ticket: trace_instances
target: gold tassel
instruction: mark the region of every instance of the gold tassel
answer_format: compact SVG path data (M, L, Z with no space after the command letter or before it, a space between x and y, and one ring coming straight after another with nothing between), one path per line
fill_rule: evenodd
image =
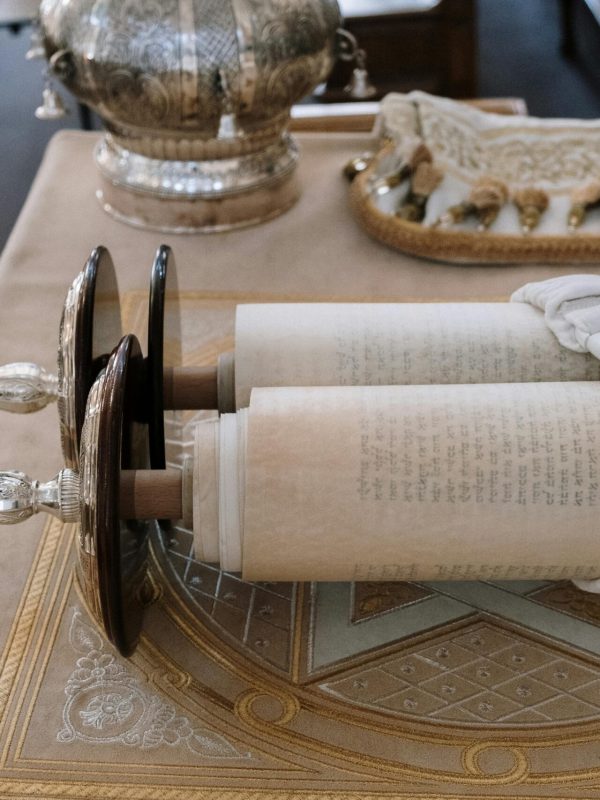
M468 216L476 216L478 220L478 230L483 231L488 229L493 223L497 217L501 208L507 200L509 194L506 185L501 181L491 176L484 176L473 183L468 199L459 204L448 208L438 221L442 225L447 226L464 221Z
M515 192L512 198L519 212L519 219L523 233L527 235L538 226L543 214L547 209L549 204L549 199L547 193L540 189L533 187L526 187Z
M428 146L421 142L416 147L408 159L408 168L411 173L415 172L419 165L424 163L431 164L433 163L433 156Z
M583 223L586 215L587 209L594 206L600 202L600 180L594 179L582 185L574 188L571 194L571 207L568 214L567 221L568 231L573 234Z
M442 181L444 176L443 172L428 160L422 160L417 165L411 178L411 188L397 210L396 215L404 220L416 222L421 222L425 216L427 202L430 196Z
M502 207L507 201L509 194L506 184L498 179L490 176L484 176L477 181L473 186L469 198L470 202L475 206L479 223L478 228L479 231L485 231L491 226L496 219Z
M424 143L419 143L415 148L401 164L399 168L392 174L378 181L375 188L378 193L387 193L389 190L398 186L405 180L410 177L420 164L433 162L433 157L429 148Z

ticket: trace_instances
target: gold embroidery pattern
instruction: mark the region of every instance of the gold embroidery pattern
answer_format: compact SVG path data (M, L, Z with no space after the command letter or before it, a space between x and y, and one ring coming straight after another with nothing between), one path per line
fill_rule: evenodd
M438 109L423 103L420 107L421 132L424 138L432 148L441 164L452 165L458 175L470 181L474 174L491 174L500 176L514 188L519 186L542 185L567 191L575 184L600 176L600 139L598 130L560 130L555 133L546 128L537 132L525 127L521 130L511 128L487 134L474 131L458 118L449 114L441 114Z
M409 647L400 655L393 656L336 680L321 684L324 691L357 705L401 715L464 726L484 723L513 728L533 725L554 725L559 721L596 720L600 714L600 666L584 665L577 659L550 649L513 631L499 629L491 623L473 623L457 635L443 634L430 640L423 646Z
M262 690L248 690L240 695L236 700L235 707L235 714L247 724L252 726L261 725L266 721L255 711L255 705L260 699L275 700L280 708L280 713L268 720L270 725L281 726L286 726L296 717L300 710L300 705L298 699L292 695L281 692L266 692Z
M26 646L32 632L40 602L55 558L64 527L57 520L52 520L47 525L43 533L34 564L24 591L3 656L0 670L0 718L3 718L9 695L19 669Z
M466 749L463 754L462 761L466 772L472 775L480 777L487 776L491 778L495 784L519 784L529 775L529 761L521 748L510 746L505 743L481 742ZM514 763L512 767L501 773L491 776L482 766L482 757L494 750L509 754Z
M433 592L416 584L401 582L384 582L380 583L366 582L361 582L353 585L353 604L351 618L352 623L358 623L414 603L425 598L433 596Z
M478 127L473 118L485 119L485 114L466 105L446 103L440 106L423 94L416 97L411 96L391 95L383 101L381 123L383 136L400 142L407 137L422 137L435 154L436 160L445 168L469 182L481 174L497 175L514 187L541 184L553 190L568 191L573 185L600 176L600 129L598 125L587 123L583 125L555 122L545 125L528 118L519 125L514 124L516 118L508 116L494 127Z

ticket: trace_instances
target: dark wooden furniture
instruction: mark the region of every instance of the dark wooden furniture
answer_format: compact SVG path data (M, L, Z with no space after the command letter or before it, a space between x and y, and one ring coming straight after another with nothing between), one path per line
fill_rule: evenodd
M600 0L560 0L562 29L562 38L561 47L564 56L578 62L600 86L600 60L598 56L600 49Z
M367 51L367 67L378 92L377 99L390 91L407 91L419 89L432 93L457 98L475 97L477 92L476 57L476 0L340 0L345 19L345 27L356 36L361 47ZM340 62L335 68L322 99L333 102L348 99L343 90L351 77L352 65Z
M344 103L324 105L311 103L297 105L292 108L290 130L297 132L357 132L368 133L372 130L381 105L377 102L366 102L364 103ZM528 114L527 104L523 98L515 97L505 98L483 98L466 100L470 104L486 112L509 115L520 115L524 116Z

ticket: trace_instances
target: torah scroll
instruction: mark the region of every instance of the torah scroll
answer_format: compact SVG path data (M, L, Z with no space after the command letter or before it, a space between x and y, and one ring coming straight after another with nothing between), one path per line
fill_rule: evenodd
M522 303L400 304L290 304L240 305L237 310L235 354L223 357L219 364L219 406L223 412L248 407L252 387L297 386L448 384L594 380L600 379L600 362L589 355L572 352L562 347L547 328L542 311Z
M206 493L194 521L197 558L218 553L222 568L241 572L247 580L349 580L590 579L600 575L600 384L590 382L532 384L256 389L248 409L198 426L195 457L198 481L207 469L215 491Z

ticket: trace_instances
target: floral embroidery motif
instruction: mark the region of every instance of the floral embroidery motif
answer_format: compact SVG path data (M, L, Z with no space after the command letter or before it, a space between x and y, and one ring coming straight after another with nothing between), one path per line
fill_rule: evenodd
M252 755L238 750L220 734L206 728L195 727L187 717L178 714L176 708L163 700L159 695L148 692L114 655L105 651L105 645L100 635L90 626L83 622L81 612L74 610L69 635L70 644L79 657L65 687L66 701L63 711L64 727L57 733L57 740L64 743L76 741L99 744L118 743L143 749L184 746L201 758L220 759L249 759Z
M133 695L123 697L116 693L110 693L93 697L85 710L78 712L81 718L84 726L92 726L98 729L121 723L130 717L133 712Z

